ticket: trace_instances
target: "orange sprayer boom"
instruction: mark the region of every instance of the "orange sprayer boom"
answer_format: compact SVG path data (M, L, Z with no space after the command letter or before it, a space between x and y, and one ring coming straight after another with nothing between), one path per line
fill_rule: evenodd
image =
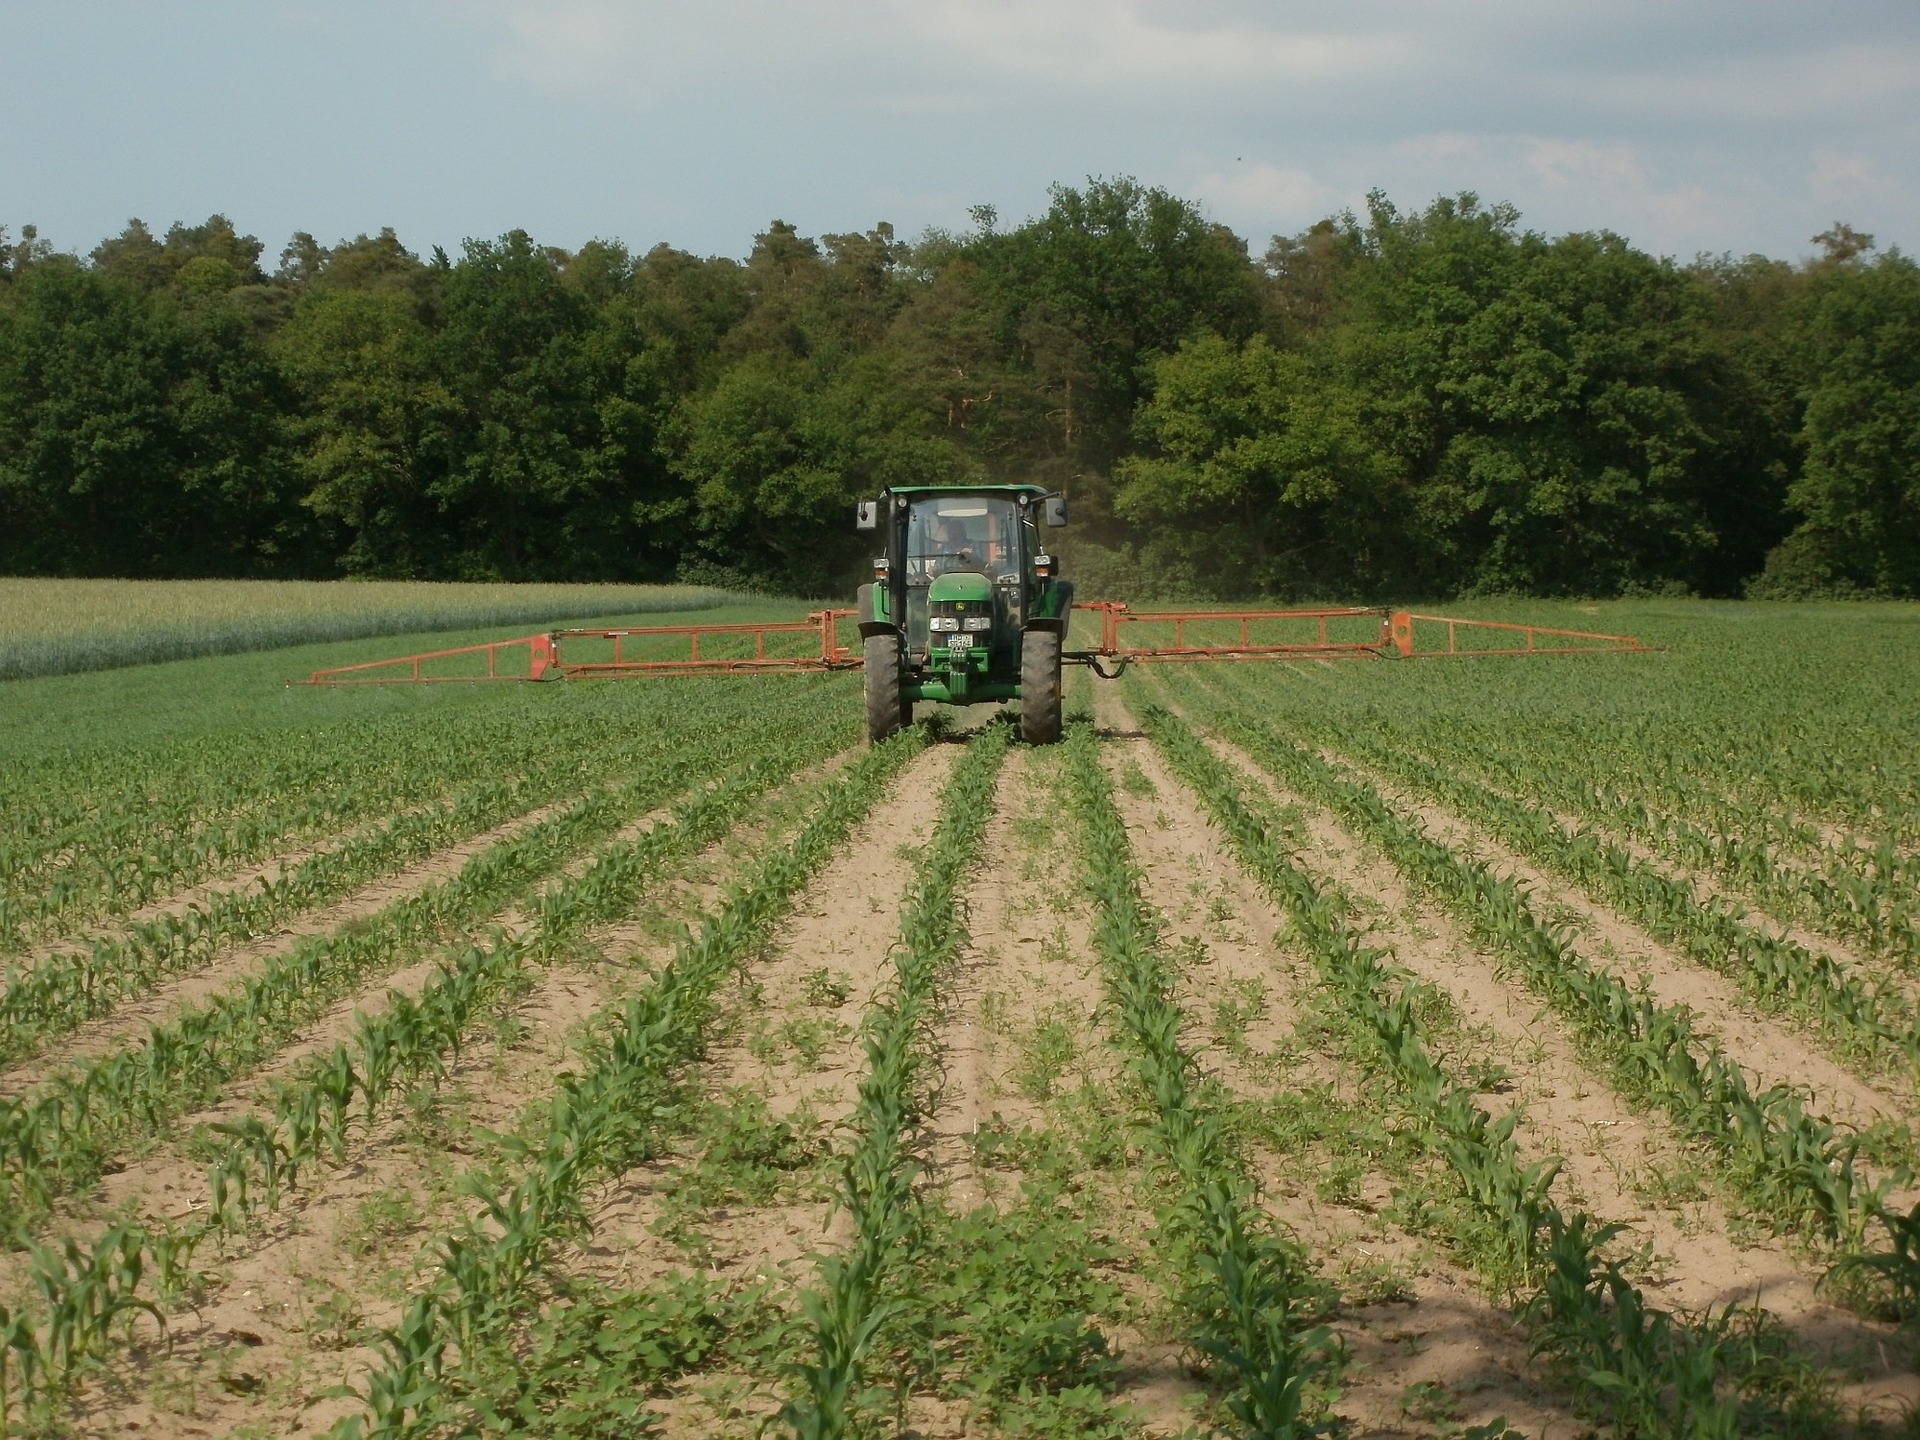
M1564 654L1644 653L1657 649L1629 636L1366 607L1265 610L1133 610L1124 602L1076 603L1074 611L1098 617L1099 643L1061 656L1110 677L1129 664L1215 660L1447 658ZM858 612L832 608L810 613L804 621L561 629L505 640L317 670L302 684L325 686L401 683L452 683L669 674L860 669L863 663L857 634L844 634L841 626Z

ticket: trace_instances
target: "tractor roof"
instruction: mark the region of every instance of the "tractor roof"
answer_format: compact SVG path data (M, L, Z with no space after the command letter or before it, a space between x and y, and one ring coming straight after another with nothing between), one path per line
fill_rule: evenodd
M1031 483L1014 484L919 485L887 487L885 493L904 495L925 495L987 493L1021 494L1040 496L1055 493L1047 487Z

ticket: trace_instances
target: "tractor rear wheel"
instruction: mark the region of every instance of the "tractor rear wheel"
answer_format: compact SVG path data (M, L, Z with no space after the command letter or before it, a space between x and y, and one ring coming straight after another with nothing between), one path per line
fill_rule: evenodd
M865 697L868 735L871 742L883 741L911 723L911 703L903 696L903 643L897 632L866 637L864 645Z
M1057 631L1029 630L1022 635L1020 685L1020 727L1022 739L1031 745L1051 744L1059 741L1062 725L1061 635Z

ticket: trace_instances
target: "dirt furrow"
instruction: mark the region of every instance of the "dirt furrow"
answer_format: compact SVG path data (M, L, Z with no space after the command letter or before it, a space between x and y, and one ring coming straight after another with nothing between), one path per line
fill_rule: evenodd
M1131 1314L1104 1332L1118 1363L1112 1399L1135 1410L1151 1435L1185 1432L1206 1389L1189 1370L1179 1337L1168 1328L1151 1256L1156 1188L1139 1143L1134 1081L1110 1032L1099 963L1090 946L1091 911L1077 884L1078 860L1054 787L1057 751L1013 751L1000 778L996 811L982 847L990 862L969 894L969 939L934 1043L943 1078L929 1133L929 1178L952 1213L983 1206L1009 1212L1029 1169L1068 1163L1066 1201L1088 1222L1096 1242L1108 1241L1127 1258L1095 1266L1127 1294ZM910 1419L928 1434L974 1434L946 1403L918 1396Z
M85 1025L59 1042L58 1053L23 1061L0 1073L0 1096L12 1097L24 1093L72 1063L92 1060L139 1042L153 1026L165 1024L182 1010L241 983L270 960L291 951L305 938L331 933L456 874L468 861L495 845L506 842L566 807L577 795L540 806L413 865L380 878L333 905L314 911L274 935L231 948L212 964L171 981ZM369 983L383 992L387 985L404 983L397 974ZM431 969L411 968L423 975Z
M929 836L938 815L933 801L958 749L933 745L910 765L895 789L857 828L846 849L803 893L770 953L754 966L725 1037L703 1065L700 1084L711 1099L742 1093L764 1103L770 1120L825 1134L844 1121L853 1107L865 1057L859 1019L891 975L890 953L898 935L899 903L912 874L914 852ZM648 1265L686 1263L642 1242L628 1253L625 1244L654 1238L649 1230L677 1158L665 1158L623 1176L606 1191L594 1218L594 1260L579 1268L625 1286L645 1279ZM826 1226L828 1204L815 1201L763 1214L727 1206L708 1216L705 1259L710 1268L750 1270L766 1263L778 1268L837 1238Z
M1206 1070L1239 1102L1278 1102L1302 1116L1289 1150L1262 1144L1252 1158L1268 1208L1347 1297L1333 1323L1351 1358L1337 1411L1362 1437L1409 1435L1408 1395L1445 1407L1462 1426L1503 1418L1530 1434L1575 1425L1564 1395L1530 1372L1526 1335L1511 1316L1432 1244L1387 1219L1395 1181L1384 1173L1357 1173L1342 1158L1316 1153L1333 1137L1313 1132L1310 1118L1316 1105L1366 1106L1365 1078L1342 1059L1304 1043L1316 980L1310 964L1284 944L1288 923L1234 859L1190 792L1167 770L1146 739L1123 738L1108 757L1118 803L1144 874L1143 889L1182 964L1179 1000L1190 1020L1187 1041ZM1114 734L1129 738L1134 727L1119 696L1106 694L1095 707Z
M1732 981L1692 963L1610 909L1588 899L1577 887L1535 866L1469 822L1375 772L1333 756L1337 766L1372 783L1395 811L1416 817L1435 840L1486 863L1494 873L1523 885L1534 895L1535 913L1569 919L1578 931L1592 940L1611 968L1644 982L1660 1004L1686 1006L1699 1017L1698 1032L1713 1037L1764 1085L1782 1082L1806 1088L1818 1108L1837 1120L1862 1128L1884 1122L1907 1125L1913 1112L1910 1103L1851 1074L1794 1027L1791 1020L1759 1011Z
M1841 1392L1846 1403L1891 1410L1920 1397L1920 1378L1903 1371L1891 1331L1832 1305L1818 1292L1818 1275L1785 1244L1734 1218L1712 1192L1713 1156L1677 1145L1657 1117L1637 1111L1606 1086L1582 1061L1557 1018L1526 992L1506 983L1449 916L1410 895L1392 868L1333 818L1280 786L1245 753L1213 736L1208 742L1254 792L1300 813L1310 840L1300 859L1311 873L1361 898L1376 942L1391 949L1403 965L1448 996L1461 1021L1456 1068L1476 1060L1499 1087L1481 1097L1490 1112L1519 1104L1527 1117L1516 1137L1526 1162L1558 1155L1563 1161L1563 1199L1626 1228L1622 1249L1637 1249L1636 1278L1655 1303L1678 1310L1758 1303L1776 1316L1808 1352L1858 1375Z

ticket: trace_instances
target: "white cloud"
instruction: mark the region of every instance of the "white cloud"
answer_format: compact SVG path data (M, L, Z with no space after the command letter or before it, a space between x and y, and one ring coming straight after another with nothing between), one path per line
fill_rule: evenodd
M1301 229L1327 214L1354 204L1357 197L1343 195L1309 171L1260 161L1200 174L1190 185L1195 197L1234 217L1237 224L1259 223L1255 234Z
M1818 203L1833 204L1854 202L1884 194L1892 183L1881 172L1876 162L1866 156L1827 149L1815 151L1807 185L1808 194Z
M1462 189L1519 206L1526 224L1550 231L1609 228L1668 253L1797 245L1810 219L1840 206L1891 233L1916 210L1913 153L1920 149L1920 16L1907 0L1832 0L1820 15L1796 0L1747 0L1737 27L1712 0L1603 0L1575 9L1519 0L784 0L439 0L477 25L468 28L519 94L640 110L647 118L629 131L636 175L674 166L794 215L817 207L828 225L880 203L908 234L925 225L965 225L961 195L1015 215L1044 196L1046 182L1125 173L1192 195L1249 238L1297 228L1384 188L1404 209Z
M1155 19L1130 0L939 0L897 0L890 8L920 40L966 51L975 62L989 68L1050 81L1102 86L1173 80L1192 82L1321 81L1401 67L1410 59L1409 47L1397 33L1299 31L1241 20L1212 24Z
M712 0L696 9L646 0L478 0L477 12L502 31L501 65L549 90L611 91L645 101L708 78L756 75L786 83L830 73L859 83L835 98L853 99L866 87L927 105L926 85L968 91L970 81L991 78L1107 91L1133 86L1307 84L1383 74L1412 63L1414 49L1398 33L1287 28L1248 20L1200 21L1185 11L1155 17L1137 0L789 0L775 6L755 0Z

